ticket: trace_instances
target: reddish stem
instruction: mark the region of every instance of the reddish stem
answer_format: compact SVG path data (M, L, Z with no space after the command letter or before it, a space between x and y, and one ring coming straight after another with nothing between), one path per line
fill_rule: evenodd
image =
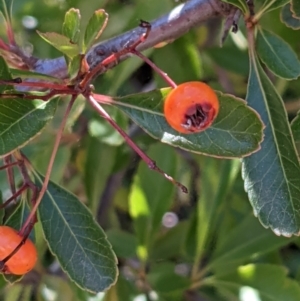
M12 195L14 195L16 192L16 188L14 178L14 168L13 170L12 166L9 166L6 171L8 180L10 187ZM11 155L9 155L4 158L4 162L8 165L12 163L12 159Z
M71 92L75 90L71 88L68 88L68 86L60 84L45 82L35 82L17 81L14 79L10 80L0 80L0 84L4 85L21 86L38 88L42 88L51 89L59 91L66 91Z
M31 180L28 173L25 163L24 155L19 152L16 152L15 155L16 159L19 160L20 164L18 166L23 177L24 183L25 186L26 184L26 187L32 190L31 203L33 208L37 197L37 194L38 190L36 186ZM24 232L25 234L27 230L28 232L29 230L29 234L37 220L37 218L36 214L35 214L28 226L27 228L22 227L19 232L20 235L24 236Z
M39 99L40 100L47 101L51 98L58 95L64 95L62 94L69 95L77 95L80 93L74 90L66 89L64 90L53 90L46 94L42 95L36 95L21 93L20 93L0 94L0 96L2 99L6 99L19 98L29 100Z
M133 54L139 57L145 62L154 70L166 81L169 86L173 88L173 89L177 87L177 84L164 72L157 66L147 57L145 56L140 52L135 49L134 49L130 52Z
M75 100L77 96L73 95L68 105L64 115L60 126L58 130L53 148L51 156L49 162L47 170L45 175L43 184L37 198L33 207L30 214L29 215L21 229L20 232L24 232L27 228L34 218L39 205L47 189L48 184L50 179L52 169L54 162L59 146L65 125L66 125L67 119ZM28 164L30 162L27 160L24 161Z
M10 49L10 48L1 38L0 40L0 49L2 49L6 51L9 51Z
M131 53L135 48L146 40L148 36L151 29L151 27L150 23L143 21L142 20L140 25L141 27L146 29L146 32L140 36L138 40L133 43L129 46L121 50L116 53L114 53L105 59L101 62L87 74L79 85L82 89L87 86L98 73L104 70L111 64L119 60L120 57L127 54Z
M96 111L114 127L122 136L126 142L141 158L148 166L151 169L156 171L161 174L168 180L180 188L184 193L188 192L187 188L183 185L175 180L170 176L157 167L155 161L154 161L149 157L136 145L126 133L110 116L102 107L92 95L88 95L87 98L89 102Z
M8 199L2 204L0 205L0 209L4 208L20 195L22 195L20 194L28 188L26 184L22 184L24 185L15 193Z
M16 44L14 34L12 27L11 21L12 20L8 19L6 21L6 32L9 42L9 44L15 46Z
M114 104L114 101L112 97L110 96L105 95L101 94L96 94L92 93L91 95L98 103L107 104L109 105Z
M18 162L12 162L8 164L6 164L0 167L0 171L1 170L14 166L18 165Z

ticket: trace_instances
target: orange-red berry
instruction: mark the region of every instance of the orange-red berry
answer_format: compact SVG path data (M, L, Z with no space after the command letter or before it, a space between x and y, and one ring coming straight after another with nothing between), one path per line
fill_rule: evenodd
M181 133L188 134L200 132L206 129L212 124L218 113L219 109L219 102L216 93L206 84L202 82L187 82L179 85L170 92L166 98L164 105L164 114L167 121L172 128Z
M34 244L28 239L27 239L17 252L6 262L2 271L3 272L9 274L22 275L30 271L34 266L36 262L37 258L37 252ZM22 236L18 234L18 232L12 228L7 226L0 226L0 260L2 260L12 253L22 240Z

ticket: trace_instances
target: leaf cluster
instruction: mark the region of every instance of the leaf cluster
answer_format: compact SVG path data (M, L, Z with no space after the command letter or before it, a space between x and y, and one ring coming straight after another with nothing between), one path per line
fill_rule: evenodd
M135 57L127 60L95 81L95 93L113 95L107 111L150 157L155 159L162 170L183 182L190 190L189 196L183 195L161 177L148 169L124 144L121 136L87 106L82 96L78 98L71 112L53 170L51 180L38 210L39 220L32 235L40 254L39 263L35 272L41 276L37 294L47 301L49 291L74 300L89 300L91 292L96 295L95 300L132 300L137 297L162 300L181 300L194 296L208 300L244 300L251 297L263 300L300 300L299 273L300 191L300 170L297 148L300 138L300 124L296 109L288 110L287 101L300 98L299 79L300 71L298 30L300 17L298 1L254 1L255 15L242 0L226 1L239 8L243 14L246 26L241 25L237 35L230 34L223 48L217 47L218 39L209 40L216 31L214 26L203 25L163 48L148 51L147 55L177 82L199 79L209 81L214 88L228 92L218 92L220 112L212 127L199 134L183 135L176 132L167 124L163 115L163 104L170 88L159 88L165 85ZM65 102L54 98L47 102L39 100L0 98L0 156L6 156L21 148L34 167L32 174L38 188L42 185L56 130L62 118ZM112 11L109 23L104 9L97 10L92 3L92 17L85 19L78 9L71 9L66 13L61 33L47 32L38 34L63 54L67 60L70 84L82 71L82 59L100 35L112 35L130 28L137 18L150 19L171 8L171 2L166 0L163 8L158 0L149 5L139 0L133 5L106 4L106 11ZM3 222L19 229L28 215L27 196L23 196L19 205L5 211L11 217L1 216ZM1 294L7 299L12 295L29 300L35 286L26 284L25 279L8 289L3 276L0 283ZM8 68L4 58L0 59L0 78L6 80L15 77L54 81L49 77ZM149 92L142 91L140 73L145 73L158 88ZM1 171L0 188L5 201L7 184ZM5 94L11 92L8 86L2 84L0 93ZM72 282L60 276L60 270L68 275ZM20 279L5 276L11 283ZM114 21L123 16L122 22ZM57 261L60 267L57 273Z

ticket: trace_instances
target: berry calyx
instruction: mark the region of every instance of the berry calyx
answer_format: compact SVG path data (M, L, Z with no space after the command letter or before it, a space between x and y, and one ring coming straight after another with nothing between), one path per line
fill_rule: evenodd
M34 266L36 262L37 258L37 252L34 244L27 238L24 243L11 258L5 262L2 268L1 272L8 274L22 275L30 271ZM0 261L4 260L8 256L10 255L21 242L23 238L17 231L10 227L6 226L0 226Z
M172 128L181 133L190 134L200 132L208 128L214 121L219 111L219 102L216 93L206 84L202 82L198 82L187 82L179 85L170 92L166 98L164 105L164 114L167 121Z

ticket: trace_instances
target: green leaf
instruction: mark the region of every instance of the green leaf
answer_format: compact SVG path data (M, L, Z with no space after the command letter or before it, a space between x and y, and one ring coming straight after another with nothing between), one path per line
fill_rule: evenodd
M57 256L62 268L79 287L92 292L99 292L107 289L115 283L118 272L116 266L117 260L103 231L95 221L89 210L72 194L52 182L49 182L48 189L43 198L38 210L40 219L44 233L46 239L52 252ZM39 176L38 185L41 185L42 180Z
M75 56L69 61L68 68L68 74L70 78L70 79L74 79L78 74L79 70L80 70L83 57L83 55L79 54Z
M126 60L114 68L104 74L101 78L101 89L100 93L108 95L117 95L124 85L126 90L126 94L129 94L128 89L128 81L132 75L139 67L143 65L143 61L137 57L132 57L128 60ZM149 56L153 51L153 49L149 49L148 51L144 51L143 54Z
M265 230L262 227L255 217L251 214L244 218L242 222L225 236L221 237L213 254L213 257L209 265L211 269L218 274L222 274L227 273L230 269L234 268L245 261L250 259L280 248L281 247L291 243L296 238L290 239L283 237L277 237L271 231Z
M103 118L97 114L94 114L94 116L89 122L88 126L89 134L93 137L97 138L100 141L109 145L114 146L118 146L124 143L124 138ZM128 126L128 118L117 109L113 107L107 107L106 110L122 129L126 130Z
M193 80L196 78L201 78L202 72L202 65L201 58L199 55L199 51L194 38L190 33L161 48L157 51L153 51L153 59L156 65L158 65L162 70L168 74L172 74L172 80L179 83ZM157 82L159 82L159 87L165 86L165 82L159 75L155 74L155 77L157 77Z
M292 134L293 132L293 137L295 142L298 143L300 142L300 112L298 112L297 116L294 118L291 124Z
M174 185L164 180L163 175L159 175L151 170L149 168L144 162L141 162L134 180L129 197L130 213L133 219L138 239L138 247L137 251L139 256L143 260L147 258L150 246L149 244L152 240L151 237L154 236L162 224L162 218L164 214L170 207L174 198ZM146 154L152 158L159 158L157 165L167 174L171 175L175 174L177 165L177 159L175 155L175 151L169 147L161 144L157 144L150 148L150 151ZM155 186L155 194L153 191Z
M293 17L299 19L300 19L300 4L299 0L292 0L291 3L291 10L293 14Z
M3 57L1 55L0 58L0 79L3 80L8 80L12 79L12 77L9 69ZM0 91L2 94L5 90L10 89L11 89L11 86L5 85L0 85ZM1 97L0 99L1 101ZM1 113L1 109L0 111Z
M95 11L89 21L87 25L86 30L84 36L84 44L85 50L88 50L99 36L101 35L107 24L108 20L108 14L102 9L98 9L100 10Z
M129 199L129 212L132 219L133 219L136 236L138 241L137 250L136 249L137 254L142 261L146 261L148 257L148 249L150 229L151 223L150 214L150 210L145 193L142 189L138 176L136 176L130 190Z
M247 6L245 1L241 0L220 0L223 2L231 4L237 7L238 8L245 14L248 12L248 6Z
M217 287L224 287L230 290L238 290L240 296L248 293L249 300L253 300L280 301L284 300L293 301L298 301L300 298L300 287L298 283L287 276L288 271L285 267L266 264L248 264L250 265L241 266L234 272L214 279L210 282ZM239 300L245 299L247 297L241 299Z
M26 80L30 78L31 79L43 80L49 82L56 82L58 83L63 81L58 78L54 77L53 77L49 75L35 72L26 70L14 69L11 68L10 71L13 77L19 77Z
M5 214L5 212L2 208L0 211L0 225L4 224L3 223L3 219ZM1 189L0 190L0 204L3 204L4 200L3 199L3 195Z
M206 50L209 56L221 67L229 71L231 71L241 75L246 76L249 74L249 62L247 50L245 48L244 50L240 49L234 45L230 45L227 42L220 50L220 47L213 47Z
M286 26L291 28L295 30L296 30L300 29L300 21L299 19L294 17L291 10L291 6L289 3L282 8L280 16L281 20Z
M60 51L67 56L71 58L72 58L79 54L80 51L78 45L71 42L69 38L63 35L54 32L50 32L44 33L37 31L38 34L48 43Z
M263 6L264 13L266 13L276 9L285 5L289 2L291 1L289 0L269 0L265 1L265 2Z
M173 258L183 253L183 248L185 245L185 239L187 234L188 226L188 222L182 221L184 222L180 222L174 227L165 231L160 231L159 235L154 241L151 247L150 257L152 261L165 259L166 258Z
M104 300L107 301L111 301L109 300L120 301L133 301L136 297L139 294L138 289L132 281L125 275L120 274L119 278L118 276L118 281L115 287L113 288L116 288L118 298L116 300L116 293L109 297L106 294L107 299Z
M12 286L12 289L6 291L5 295L5 299L2 300L7 301L17 301L21 298L24 286L21 284L16 284Z
M68 132L72 132L74 126L84 110L86 105L86 100L84 96L82 95L78 95L75 102L72 107L70 113L68 114L68 118L66 123L64 131Z
M150 212L151 224L151 232L153 233L159 229L162 224L162 218L165 212L170 208L174 198L175 186L171 183L167 181L161 176L149 169L149 168L145 163L141 161L136 175L139 179L141 187L146 197ZM156 162L160 169L169 175L175 175L178 163L178 159L174 149L168 146L159 143L152 146L147 153L150 158L157 158ZM153 190L155 187L155 194Z
M274 74L280 77L287 79L296 79L300 74L300 62L296 54L290 46L290 45L273 33L269 31L259 28L257 35L256 45L256 49L258 54L261 59Z
M89 137L86 156L85 169L84 173L85 175L84 180L86 192L88 199L88 206L92 212L96 212L99 205L100 198L106 186L107 181L112 172L115 161L116 152L116 148L102 143L98 139L91 137Z
M220 206L226 199L227 194L230 190L237 175L240 169L239 167L239 163L232 160L219 162L218 160L211 158L206 158L200 162L200 170L205 170L205 176L201 177L199 191L201 192L197 203L196 216L197 214L196 230L194 233L194 239L196 243L194 261L195 261L194 265L198 266L203 258L203 254L211 238L214 234L216 224L219 223L220 217L218 213ZM215 189L211 189L211 187L215 187Z
M131 233L118 229L111 229L107 231L107 236L112 246L114 251L118 257L125 258L132 258L136 256L137 244L137 240L135 236Z
M79 9L72 8L67 12L66 12L64 21L62 29L62 34L70 39L72 43L77 43L79 39L79 35L80 31L79 26L80 28L80 21L81 17Z
M10 153L17 149L22 147L42 131L42 130L53 117L55 113L58 101L55 98L48 102L37 100L30 101L25 99L0 99L0 156Z
M163 106L164 100L171 89L167 88L144 93L130 95L120 98L115 98L115 104L131 118L136 123L144 129L151 136L163 142L182 149L200 154L205 154L218 157L228 158L241 157L249 155L259 149L259 145L262 139L262 133L263 125L257 113L247 106L244 100L218 92L218 96L220 104L220 111L213 125L206 130L200 133L187 135L181 134L171 128L167 123L163 114Z
M10 215L8 219L6 220L5 225L9 226L17 230L21 229L22 226L26 220L30 213L30 209L26 203L26 201L25 199L21 199L19 204L14 212ZM29 237L34 243L35 239L34 231L31 231L31 232Z
M167 262L156 266L152 268L150 273L147 275L147 279L148 279L151 286L157 292L166 294L175 291L181 291L182 293L189 288L190 284L190 280L186 277L181 276L175 273L175 264Z
M14 1L1 0L0 3L0 11L3 16L4 20L7 22L11 22L12 18L12 7L14 3ZM7 4L10 3L10 5Z
M38 171L43 174L46 173L53 150L53 146L55 142L55 136L43 135L43 137L39 137L38 141L36 143L27 145L23 150L26 155L30 160L33 165L37 167ZM71 157L71 149L69 145L61 144L58 149L56 154L54 163L52 168L51 175L50 179L55 182L59 182L63 179Z
M269 79L264 72L255 53L250 53L251 61L247 100L249 104L260 113L262 119L266 126L264 133L265 137L260 151L243 160L243 169L242 173L245 181L245 188L247 192L255 214L260 220L265 227L270 227L278 235L290 236L294 234L299 234L300 228L300 168L294 142L292 138L291 131L284 106L282 100Z
M64 300L68 301L73 300L80 300L76 298L77 296L75 291L71 288L69 283L66 279L62 279L62 277L51 275L46 273L42 275L41 282L44 284L37 287L40 291L41 296L45 296L45 287L47 288L49 292L51 292L59 298L59 296L63 296ZM41 299L43 300L47 300L45 297Z

